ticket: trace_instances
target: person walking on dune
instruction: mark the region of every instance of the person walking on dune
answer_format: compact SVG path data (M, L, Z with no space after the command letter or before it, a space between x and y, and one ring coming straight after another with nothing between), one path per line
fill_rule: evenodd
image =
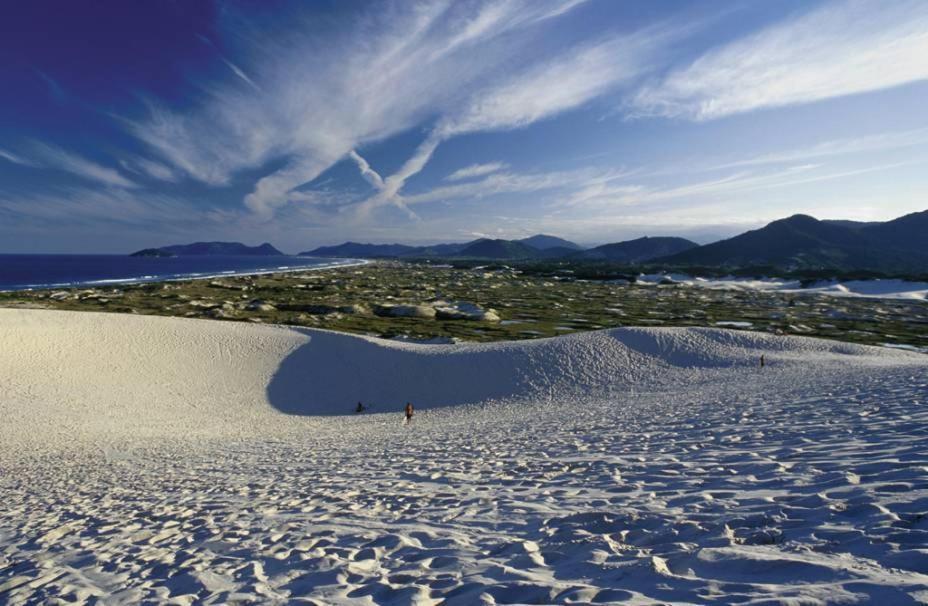
M413 405L408 401L405 407L405 416L404 425L408 425L410 423L414 413L414 409Z

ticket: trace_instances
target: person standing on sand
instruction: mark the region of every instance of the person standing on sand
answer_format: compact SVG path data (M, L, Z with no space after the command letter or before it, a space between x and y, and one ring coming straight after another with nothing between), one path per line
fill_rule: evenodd
M409 424L412 418L414 413L414 409L413 405L408 401L405 407L405 417L404 424L407 425Z
M362 403L362 402L359 401L356 408L355 413L360 413L364 412L365 408Z

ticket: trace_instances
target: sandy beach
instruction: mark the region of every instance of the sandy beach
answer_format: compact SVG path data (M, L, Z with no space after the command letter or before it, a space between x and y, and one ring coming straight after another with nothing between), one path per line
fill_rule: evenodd
M920 354L815 339L701 328L621 328L532 341L423 346L318 330L216 321L0 308L0 602L14 604L98 603L523 604L569 603L928 604L928 358ZM408 400L417 406L412 424L403 426L401 409ZM370 407L364 414L352 414L359 399Z

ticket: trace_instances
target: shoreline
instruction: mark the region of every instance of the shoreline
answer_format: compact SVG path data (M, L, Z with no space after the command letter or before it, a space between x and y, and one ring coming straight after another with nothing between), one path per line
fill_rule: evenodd
M313 266L286 268L246 270L241 271L231 270L227 272L203 274L192 274L185 276L166 277L162 276L145 276L133 278L119 278L35 285L18 288L0 287L0 293L11 293L44 291L58 289L120 287L141 284L150 284L168 282L180 282L221 278L229 278L320 270L368 265L372 261L365 259L343 259L343 263L334 262ZM305 257L309 258L325 258L323 257Z

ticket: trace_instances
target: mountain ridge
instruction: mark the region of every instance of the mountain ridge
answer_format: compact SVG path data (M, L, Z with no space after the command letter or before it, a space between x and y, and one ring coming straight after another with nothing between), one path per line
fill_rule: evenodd
M680 237L649 236L587 248L556 236L541 234L515 240L486 238L463 242L417 246L397 243L375 244L350 241L331 246L322 246L298 254L304 256L353 258L420 259L466 259L523 261L600 262L673 268L699 267L725 269L764 267L786 270L858 270L882 272L928 272L928 210L905 215L889 221L869 222L842 220L820 220L807 214L797 214L773 221L762 227L725 239L702 245ZM198 242L136 251L133 256L224 255L283 255L268 242L252 248L237 242Z
M314 249L297 253L301 256L391 258L412 257L459 257L508 259L525 258L546 258L583 250L583 246L559 237L545 234L537 234L527 238L512 240L481 238L466 242L415 246L396 243L392 244L383 244L361 243L349 241L336 245L318 247Z
M515 241L540 250L547 250L557 248L563 248L575 250L584 250L584 247L571 241L559 237L546 234L538 234Z
M788 269L855 269L881 271L892 270L924 270L928 265L928 212L922 211L884 222L874 223L853 223L815 219L808 215L795 215L772 222L763 227L723 240L693 249L655 259L655 263L717 267L773 266Z
M578 253L575 257L591 260L603 260L632 263L639 263L685 251L700 246L696 243L683 238L675 237L646 237L598 246Z

